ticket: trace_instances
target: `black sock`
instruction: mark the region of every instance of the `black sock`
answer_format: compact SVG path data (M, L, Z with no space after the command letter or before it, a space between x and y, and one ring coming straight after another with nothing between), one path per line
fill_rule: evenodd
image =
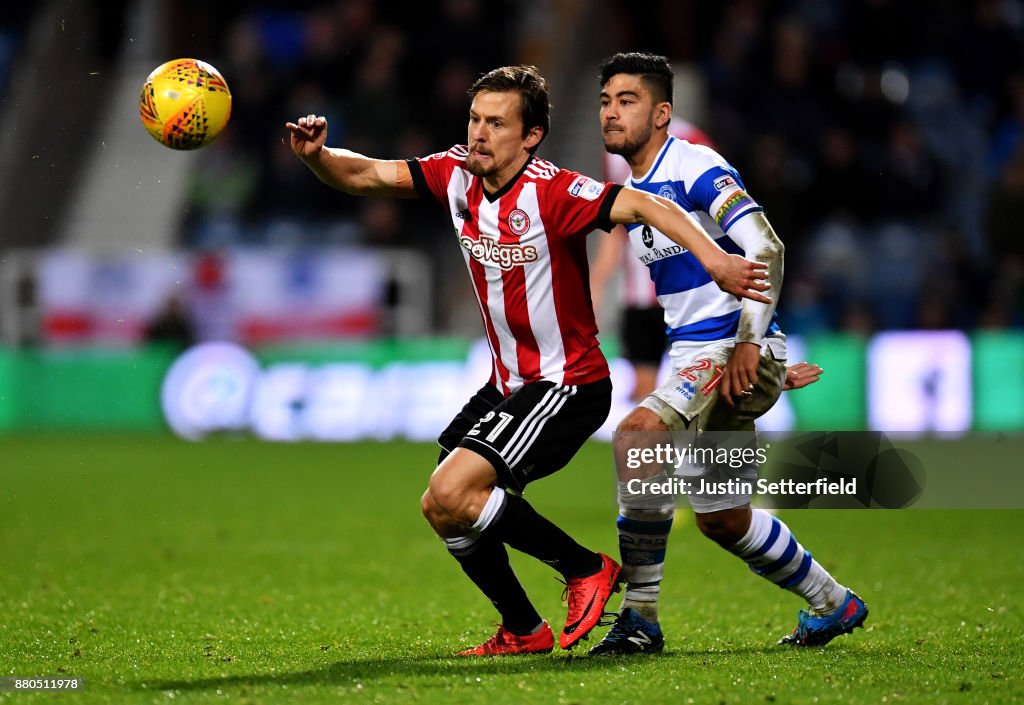
M514 634L522 636L530 633L543 621L533 606L510 565L507 551L499 539L484 533L469 548L454 548L451 541L446 541L450 553L457 559L465 573L490 600L501 615L503 626Z
M537 513L525 499L511 494L506 494L505 506L500 516L491 523L485 534L491 534L513 548L536 558L556 569L566 580L590 575L601 569L602 561L598 555L582 546L551 522Z

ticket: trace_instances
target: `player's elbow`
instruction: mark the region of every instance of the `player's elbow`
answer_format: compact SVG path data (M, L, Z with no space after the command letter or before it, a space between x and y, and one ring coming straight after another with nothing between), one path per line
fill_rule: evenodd
M773 259L783 260L785 253L785 248L784 244L767 220L761 214L760 221L760 226L758 234L759 245L758 249L762 251L765 257Z
M765 251L766 256L774 260L783 261L785 254L785 246L781 240L777 236L774 232L770 231L768 240Z

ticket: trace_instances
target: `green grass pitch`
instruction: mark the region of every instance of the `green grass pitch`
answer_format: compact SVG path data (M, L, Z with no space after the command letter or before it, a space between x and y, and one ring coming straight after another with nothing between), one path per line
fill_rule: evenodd
M0 438L0 676L85 677L85 693L38 694L0 693L0 703L499 703L1004 703L1024 700L1024 615L1022 609L1024 510L791 511L782 515L799 538L842 581L856 588L872 608L867 627L818 650L786 650L773 642L793 627L800 599L753 576L741 563L698 535L691 519L678 521L670 543L662 616L668 647L660 658L590 659L585 650L493 660L464 660L450 654L490 637L497 614L470 584L419 515L418 501L437 451L418 444L274 445L225 438L194 445L163 437L42 435ZM589 546L616 554L610 448L589 443L566 470L530 488L533 504ZM517 554L515 566L540 610L558 631L565 618L560 587L549 568ZM955 442L961 457L969 457L969 440Z

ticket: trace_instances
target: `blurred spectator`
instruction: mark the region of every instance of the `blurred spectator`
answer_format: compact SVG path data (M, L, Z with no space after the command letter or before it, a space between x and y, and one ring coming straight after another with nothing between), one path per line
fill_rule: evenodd
M880 177L876 180L878 209L888 218L920 219L926 222L937 214L942 201L938 166L935 159L928 151L916 126L902 118L893 121L889 127L887 142L882 160Z
M383 27L375 31L365 56L356 71L354 84L346 102L346 121L350 137L346 146L354 151L370 154L388 154L393 147L393 138L402 128L405 122L408 108L404 92L398 80L398 68L404 52L405 42L403 35L393 28ZM315 108L305 108L315 113Z
M182 349L192 346L196 341L196 334L187 308L181 297L176 294L172 294L166 300L162 308L145 329L145 340L149 343L171 346Z
M988 229L992 251L999 262L1008 259L1024 259L1024 239L1022 235L1020 218L1024 210L1024 141L1018 146L1002 169L996 182L991 189L988 211Z
M816 176L813 180L810 189L808 208L812 221L816 222L834 219L851 220L861 224L877 216L876 200L872 196L870 185L874 180L864 163L853 134L846 127L834 126L825 129L821 139Z
M230 341L236 339L234 311L227 293L225 263L220 255L211 252L202 254L194 260L193 287L191 294L191 303L194 314L192 318L197 340L204 342L209 341Z

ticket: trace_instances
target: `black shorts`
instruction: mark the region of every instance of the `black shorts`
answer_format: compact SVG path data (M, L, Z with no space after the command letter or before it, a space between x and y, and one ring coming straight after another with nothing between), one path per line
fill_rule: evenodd
M439 462L457 447L464 447L485 457L496 470L499 486L521 493L528 483L551 474L565 466L587 439L601 427L610 412L612 386L609 378L597 382L581 385L562 385L544 381L526 384L506 399L494 386L487 384L474 395L439 437L438 442L442 449Z
M664 319L664 311L661 307L647 308L634 308L630 307L623 310L622 332L621 337L624 358L634 364L659 366L666 349L666 325Z

